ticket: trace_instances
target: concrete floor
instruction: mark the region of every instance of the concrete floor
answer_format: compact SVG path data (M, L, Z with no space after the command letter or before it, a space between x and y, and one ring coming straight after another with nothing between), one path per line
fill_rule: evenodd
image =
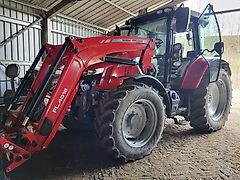
M198 134L193 129L188 126L182 127L174 125L171 121L167 123L163 138L150 156L148 156L138 161L125 164L117 161L109 157L97 142L94 134L81 132L77 134L70 134L65 131L59 132L54 140L47 150L43 152L34 155L31 160L13 172L10 176L12 180L68 180L91 179L143 179L175 179L179 180L184 179L227 179L236 180L240 179L240 112L240 92L234 91L233 104L229 120L224 128L217 132L210 134Z

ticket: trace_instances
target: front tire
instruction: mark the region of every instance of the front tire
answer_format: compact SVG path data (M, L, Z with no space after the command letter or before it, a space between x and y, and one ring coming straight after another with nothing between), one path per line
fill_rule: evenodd
M231 103L232 95L232 86L229 73L226 70L222 69L220 71L219 77L217 81L212 83L208 83L209 79L207 73L203 78L199 88L193 92L190 98L190 107L191 111L190 120L190 125L196 129L202 131L207 132L211 132L219 130L224 126L230 112Z
M151 88L144 85L124 85L116 90L111 92L109 96L104 100L103 99L101 109L97 111L96 126L96 130L104 146L114 157L119 158L123 158L126 162L130 160L136 160L142 158L150 153L157 144L161 137L164 128L165 112L165 107L163 103L162 99L155 90Z

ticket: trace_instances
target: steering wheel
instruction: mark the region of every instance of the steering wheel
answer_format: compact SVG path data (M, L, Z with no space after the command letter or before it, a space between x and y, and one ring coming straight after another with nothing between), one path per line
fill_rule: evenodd
M156 38L156 44L157 48L160 48L161 46L164 42L162 39Z

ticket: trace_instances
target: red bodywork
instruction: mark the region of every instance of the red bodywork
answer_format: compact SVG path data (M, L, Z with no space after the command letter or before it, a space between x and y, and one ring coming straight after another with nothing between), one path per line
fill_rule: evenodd
M2 125L3 133L1 133L0 142L2 151L6 156L7 162L6 172L9 172L27 161L33 153L45 149L49 144L55 135L72 101L79 89L81 79L86 73L101 69L101 76L96 86L96 90L111 90L122 84L125 80L131 76L145 74L153 67L153 55L155 48L155 41L151 39L125 36L117 36L111 37L108 36L104 37L86 38L82 39L71 37L68 39L70 43L56 67L62 71L55 84L52 88L53 83L49 84L44 92L41 104L44 104L44 109L37 122L30 118L26 114L26 110L34 98L47 76L48 72L51 72L51 67L56 60L64 45L60 45L54 46L45 44L46 54L41 67L28 93L22 106L18 109L17 113L8 113L8 121L7 125ZM208 66L207 62L202 57L198 57L188 68L181 84L181 89L194 89L198 86ZM107 56L116 57L129 60L140 59L140 64L138 65L115 63L102 60ZM24 144L16 140L16 134L25 142ZM45 126L51 129L46 133L42 133ZM55 80L49 78L51 83Z
M203 77L209 66L207 61L201 56L200 56L192 63L188 67L181 84L181 89L194 89L198 88L199 85Z
M54 89L50 95L50 97L40 119L37 123L27 118L24 112L25 108L39 88L45 77L46 76L50 66L56 58L58 53L62 47L61 45L54 46L50 45L46 45L46 51L47 53L40 70L31 87L23 104L17 114L13 116L10 111L8 119L11 123L7 126L2 126L4 132L0 138L0 143L2 150L7 156L8 162L6 169L6 173L11 171L29 159L32 153L45 149L49 144L56 133L75 95L79 88L79 81L85 71L100 68L104 68L100 82L97 86L97 90L103 90L112 89L122 84L125 79L134 74L146 74L149 68L152 68L153 64L152 59L156 41L144 38L117 36L111 37L106 37L84 38L86 39L71 38L71 44L65 52L57 68L62 68L61 74ZM137 66L126 65L114 63L104 62L100 59L110 54L117 55L118 57L129 58L133 59L139 56L142 61L142 70ZM16 142L14 138L9 134L18 132L21 136L24 139L28 142L23 146ZM41 129L46 119L52 125L49 134L45 135L41 134ZM47 92L44 96L48 96Z

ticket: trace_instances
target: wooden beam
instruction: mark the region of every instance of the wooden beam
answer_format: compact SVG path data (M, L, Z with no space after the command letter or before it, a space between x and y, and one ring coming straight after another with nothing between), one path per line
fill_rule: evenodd
M63 0L60 2L48 11L46 13L46 17L49 18L56 14L58 14L61 10L63 8L67 6L69 6L69 7L73 5L75 3L79 1L80 0Z
M215 14L223 14L236 12L240 12L240 8L236 8L238 9L233 9L220 11L215 12Z
M51 30L52 28L50 18L49 20L46 16L42 19L41 24L42 29L41 32L41 41L42 45L48 43L49 43L49 39L51 36Z
M125 12L130 15L135 17L136 16L138 15L136 14L135 14L120 6L116 4L109 0L103 0L106 2L119 9Z

